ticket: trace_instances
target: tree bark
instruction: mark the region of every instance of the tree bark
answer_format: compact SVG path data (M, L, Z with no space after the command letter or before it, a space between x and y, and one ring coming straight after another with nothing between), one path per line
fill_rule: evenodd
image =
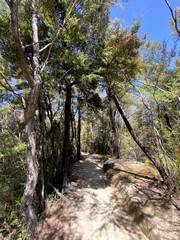
M45 135L46 131L45 118L45 109L41 100L40 100L38 105L39 109L39 115L40 131L40 135L39 152L39 164L40 170L39 175L39 179L38 183L39 187L37 191L38 199L39 199L38 208L38 212L41 213L44 211L45 207L45 183L44 174L45 156Z
M18 20L20 0L7 0L11 13L11 17L12 31L17 48L21 70L24 77L28 82L30 87L30 91L29 98L26 104L25 110L24 112L27 130L27 153L26 157L27 173L27 178L25 187L23 195L21 201L21 212L26 224L27 232L31 235L35 235L37 224L37 217L32 207L34 195L38 177L38 164L36 156L36 136L34 120L35 118L35 112L37 105L39 97L41 82L40 70L39 65L39 45L37 21L37 16L34 4L34 0L31 2L32 12L32 31L33 53L33 76L27 62L24 49L25 49L21 41L19 30L19 24Z
M36 136L34 123L34 119L31 119L27 121L27 153L26 157L27 171L27 178L25 187L22 199L21 200L21 212L23 217L26 224L27 232L32 235L35 235L36 231L37 223L37 218L32 206L33 202L33 198L37 182L38 176L38 163L36 157Z
M69 159L70 141L70 130L71 112L71 105L72 91L72 87L70 83L66 83L66 93L65 108L65 112L64 129L64 136L63 143L62 160L62 172L63 182L62 186L65 187L66 187L67 183L67 179L69 164Z
M80 159L81 155L81 112L80 103L80 99L78 99L78 123L77 138L77 160Z
M114 142L113 140L112 153L113 157L119 158L120 157L119 148L119 138L118 134L116 130L116 127L115 114L113 110L113 101L112 103L113 99L112 100L111 95L108 91L107 96L108 94L109 105L109 109L110 117L111 129L113 134Z
M156 159L142 143L141 143L136 135L133 130L131 126L122 109L123 108L121 108L116 96L113 93L111 89L110 90L111 96L114 101L115 104L119 112L120 113L123 120L131 136L140 148L145 154L153 164L156 168L160 174L164 182L168 188L170 187L168 179L168 176L163 167L163 166L160 165Z

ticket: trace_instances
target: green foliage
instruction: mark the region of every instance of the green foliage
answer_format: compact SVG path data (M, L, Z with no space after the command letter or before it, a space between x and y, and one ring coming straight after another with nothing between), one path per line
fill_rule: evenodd
M23 162L19 159L13 159L11 155L10 158L6 157L7 158L3 157L4 161L3 162L1 157L0 180L0 226L1 224L0 232L4 235L8 234L14 230L12 229L16 229L17 232L18 230L18 234L22 233L23 227L23 225L20 219L21 219L20 214L19 216L20 199L23 191L25 180L25 171Z
M15 157L19 155L19 156L23 156L25 152L26 148L26 144L21 142L17 137L11 135L5 130L6 131L2 131L4 132L0 134L0 156L3 157Z
M56 31L58 27L57 25L57 21L56 17L55 12L56 1L54 0L50 1L46 0L39 0L37 1L36 2L36 7L38 11L39 15L43 20L45 25L50 29L54 31Z
M138 122L139 132L141 135L142 141L149 145L149 149L153 152L161 165L167 173L172 186L178 186L180 169L178 162L178 151L180 143L179 141L180 137L180 130L179 121L180 117L179 93L180 95L179 86L180 83L179 78L179 68L177 64L179 60L174 53L174 49L168 49L165 43L160 44L148 42L144 47L143 57L147 66L147 70L146 74L140 76L140 81L138 85L138 94L142 101L137 112L141 110L139 117L142 119L135 120ZM145 126L144 131L142 126Z
M2 118L1 123L0 121L1 126L0 139L0 152L1 158L5 159L7 156L7 158L11 156L12 157L15 159L18 159L24 157L26 149L26 145L18 136L18 132L10 132L13 131L16 126L16 130L18 129L17 127L20 127L19 123L12 112L12 110L11 105L7 105L1 109L0 111L0 115Z
M70 131L69 167L74 160L74 151L77 140L77 125L76 112L78 107L77 98L81 97L82 119L82 150L104 154L111 154L114 138L110 125L109 116L109 106L106 98L101 101L99 94L104 96L104 92L99 93L100 85L103 90L109 87L117 94L126 113L140 139L155 155L171 177L174 184L179 181L180 158L179 127L180 61L174 52L169 50L163 45L149 42L143 46L137 33L141 25L137 21L132 27L123 29L118 21L109 24L109 7L116 1L104 0L77 0L75 5L72 9L73 1L65 0L57 1L37 0L35 5L38 16L39 45L41 50L45 47L39 54L40 66L44 63L50 49L48 62L41 75L42 83L40 98L36 111L37 153L41 173L45 183L45 195L51 194L50 199L56 199L64 195L58 189L54 190L53 186L61 188L62 162L62 155L65 115L65 98L67 91L67 86L72 88L72 102L69 126ZM0 84L0 195L0 217L1 231L4 235L16 229L16 239L26 239L24 229L19 217L19 207L25 180L25 152L26 148L22 106L16 98L10 94L7 87L11 88L23 97L27 103L29 90L26 80L22 77L19 67L19 60L15 42L13 38L11 29L10 12L5 1L0 1L1 12L0 17L0 78L6 87ZM25 55L27 59L29 72L33 73L33 57L31 15L31 1L22 0L20 4L19 13L19 30L20 38L24 46ZM120 117L113 106L120 142L121 158L134 158L140 161L145 161L146 159L125 129ZM132 87L132 82L136 85L145 101L142 103L140 98L135 97L139 92ZM40 193L41 178L40 177L37 190L37 195ZM38 196L36 196L36 207L39 203ZM143 51L142 57L140 54L141 46Z
M19 115L15 111L12 104L7 104L0 109L0 172L0 226L1 224L0 232L5 236L13 232L15 234L14 238L19 239L21 234L25 237L24 229L19 212L20 200L22 195L26 177L25 172L25 166L24 161L26 149L26 145L23 141L20 123L18 119Z
M107 84L113 88L111 89L116 89L116 93L117 93L123 89L122 85L125 86L135 77L141 67L141 62L139 58L139 49L141 45L140 39L138 35L122 29L121 25L116 23L115 26L111 26L108 31L105 48L103 54L103 60L105 67L105 77Z

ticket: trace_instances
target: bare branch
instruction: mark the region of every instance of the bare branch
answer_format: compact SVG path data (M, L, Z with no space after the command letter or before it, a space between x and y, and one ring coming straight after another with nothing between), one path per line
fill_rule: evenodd
M59 80L60 83L61 81L68 73L69 72L73 69L71 68L69 68L61 77Z
M47 44L47 45L40 49L40 52L44 51L46 49L50 46L51 46L52 42L50 43Z
M26 48L33 46L35 44L49 41L51 39L47 39L43 40L29 44L23 47Z
M180 37L180 30L178 26L177 11L174 12L168 0L165 0L166 3L170 11L173 21L174 21L174 25L179 37Z

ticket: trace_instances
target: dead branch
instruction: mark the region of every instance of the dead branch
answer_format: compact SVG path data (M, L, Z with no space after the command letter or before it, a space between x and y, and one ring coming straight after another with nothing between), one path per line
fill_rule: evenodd
M178 26L178 22L177 11L175 10L174 12L168 0L165 0L166 3L170 11L174 24L176 31L177 32L179 37L180 37L180 28Z

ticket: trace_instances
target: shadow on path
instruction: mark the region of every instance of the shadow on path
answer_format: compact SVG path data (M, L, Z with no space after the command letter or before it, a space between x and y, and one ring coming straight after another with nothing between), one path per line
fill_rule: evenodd
M37 239L62 240L147 240L143 233L135 226L132 218L126 212L120 195L115 191L117 190L109 185L102 168L101 159L94 155L84 156L84 159L77 162L74 167L72 177L73 180L69 185L67 193L63 198L58 201L50 201L47 206L47 209L40 223L39 234Z
M78 187L81 188L88 187L86 188L98 189L105 188L108 186L108 182L105 176L103 171L101 162L101 158L94 158L92 155L88 157L87 155L83 155L83 159L78 161L75 165L72 175L76 177L75 178L79 180L80 184L78 184Z

